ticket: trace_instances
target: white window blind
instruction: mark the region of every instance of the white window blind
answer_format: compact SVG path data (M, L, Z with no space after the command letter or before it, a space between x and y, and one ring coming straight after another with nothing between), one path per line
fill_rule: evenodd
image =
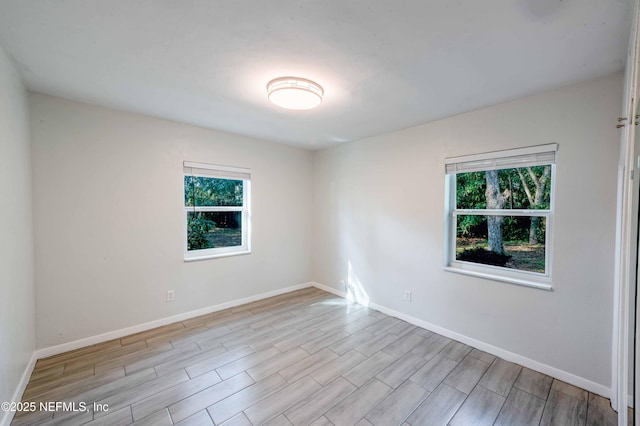
M445 170L447 174L462 173L513 168L528 167L540 165L555 164L558 145L556 143L525 148L508 150L472 155L456 157L452 157L445 160Z
M251 169L214 165L191 162L184 162L184 174L187 175L200 176L212 178L220 178L240 180L251 180Z

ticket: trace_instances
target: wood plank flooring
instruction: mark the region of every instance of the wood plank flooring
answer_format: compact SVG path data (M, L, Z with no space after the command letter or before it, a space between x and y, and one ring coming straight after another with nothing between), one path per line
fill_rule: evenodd
M81 412L65 409L17 413L12 425L20 425L203 425L385 425L464 425L615 425L617 420L608 400L550 377L498 358L468 346L314 288L309 288L180 322L108 342L39 360L24 394L22 402L64 402L87 405L87 411Z

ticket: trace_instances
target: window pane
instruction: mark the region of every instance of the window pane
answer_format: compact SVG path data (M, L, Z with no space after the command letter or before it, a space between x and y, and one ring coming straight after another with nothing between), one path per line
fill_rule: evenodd
M524 271L540 273L545 273L545 243L546 217L494 216L458 215L456 233L456 260L468 261L473 263L486 264Z
M188 218L187 247L189 251L225 247L242 246L242 212L233 211L231 212L188 212Z
M456 174L456 208L461 209L550 209L551 173L551 165L504 169L492 171L461 173Z
M186 175L184 176L185 200L185 206L243 206L243 180L237 180L225 179Z
M190 175L184 175L184 193L185 197L184 204L186 206L194 206L194 180L193 182L194 177Z

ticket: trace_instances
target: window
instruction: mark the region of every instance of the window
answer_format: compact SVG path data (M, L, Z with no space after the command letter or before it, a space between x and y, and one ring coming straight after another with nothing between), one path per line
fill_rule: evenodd
M446 199L447 219L446 270L551 290L551 233L553 218L553 196L557 143L539 146L446 159Z
M185 234L185 261L250 253L250 186L251 170L245 169L188 162L184 162L184 212Z

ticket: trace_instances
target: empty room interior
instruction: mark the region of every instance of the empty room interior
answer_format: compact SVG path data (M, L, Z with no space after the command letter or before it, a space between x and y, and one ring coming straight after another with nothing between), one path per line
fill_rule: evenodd
M630 0L348 1L194 1L0 0L0 425L452 425L635 425L636 295L640 146L638 98L638 2Z

